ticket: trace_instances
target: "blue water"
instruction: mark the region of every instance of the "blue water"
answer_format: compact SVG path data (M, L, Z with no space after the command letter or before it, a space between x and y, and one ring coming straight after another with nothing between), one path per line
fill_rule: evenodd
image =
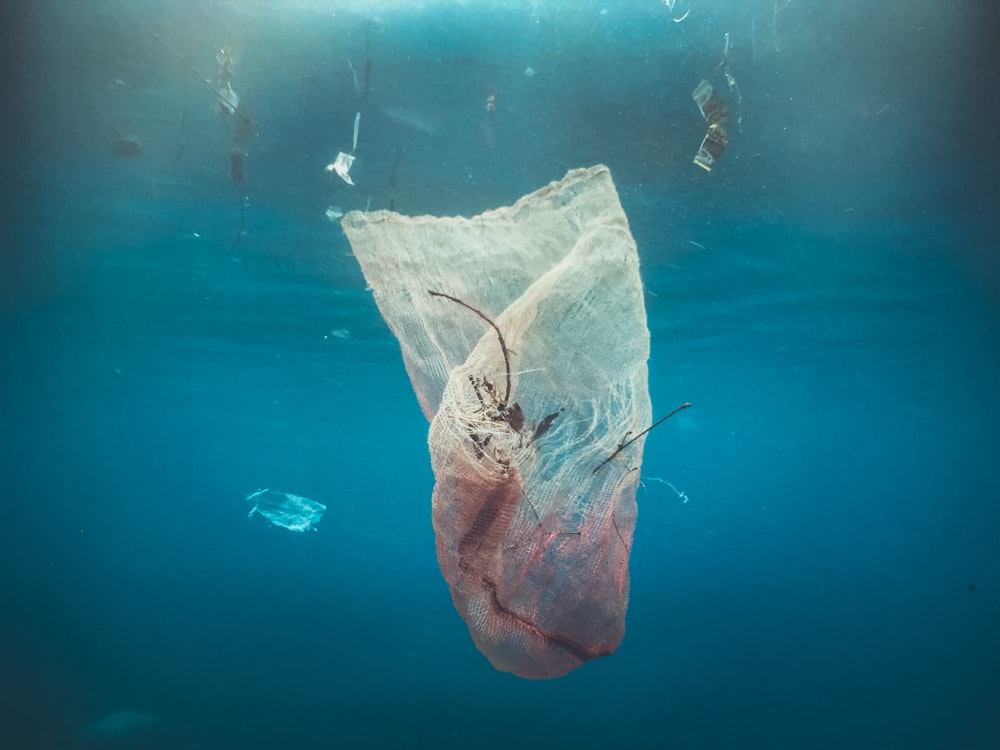
M0 478L0 748L317 748L338 747L535 748L1000 748L1000 487L995 474L1000 416L1000 266L996 258L998 145L987 136L998 113L985 3L843 2L676 2L674 24L662 2L510 3L486 11L429 2L420 12L377 2L317 11L308 4L43 2L7 14L4 43L16 56L5 81L3 251L0 267ZM687 400L695 405L648 436L625 641L616 652L555 681L533 682L496 672L475 649L435 564L426 429L399 355L329 207L464 215L507 204L579 166L609 165L639 248L652 341L650 389L657 415ZM216 75L215 50L226 45L237 56L233 84L257 130L242 143L245 179L229 179L234 117L220 114L199 72ZM293 492L329 506L316 532L295 534L248 517L244 497L262 486ZM689 93L707 77L730 104L730 145L711 174L690 163L706 128ZM162 720L131 739L80 739L92 720L127 708ZM323 167L350 147L355 111L363 112L352 189ZM733 45L728 61L743 98L739 104L719 68L727 30ZM110 151L118 135L137 135L142 152L130 159ZM354 86L348 58L361 77L371 60L368 102Z

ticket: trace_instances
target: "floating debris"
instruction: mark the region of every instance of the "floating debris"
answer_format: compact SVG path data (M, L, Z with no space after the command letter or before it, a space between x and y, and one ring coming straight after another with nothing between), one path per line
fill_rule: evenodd
M702 80L691 94L709 127L698 151L693 159L694 163L710 172L728 144L728 136L723 126L728 118L728 112L723 100L708 81Z
M737 112L737 116L736 121L739 132L742 133L742 102L743 98L735 77L731 71L729 59L729 54L731 47L731 37L729 32L724 33L724 40L725 44L722 59L718 66L722 71L731 93L736 96L737 104L736 108Z
M670 12L673 23L679 23L685 20L691 12L690 9L686 10L680 17L676 16L676 10L677 0L664 0L664 4Z
M111 146L111 151L116 156L124 158L133 158L142 152L140 139L134 135L125 136L120 133L118 133Z
M219 50L216 59L219 66L215 83L213 87L217 93L219 109L222 114L236 114L240 99L238 94L232 89L232 83L234 79L233 68L233 61L231 55L224 48Z
M350 59L351 58L346 59L352 76L355 93L361 94L361 88L359 78L357 72Z
M289 493L264 489L260 489L247 496L246 500L252 506L247 518L252 518L255 513L262 515L272 524L296 532L302 532L308 529L316 530L316 526L320 521L327 506L304 497Z
M333 163L326 165L326 171L330 172L334 172L345 182L349 185L354 186L354 182L349 173L356 158L352 155L340 152Z
M356 150L358 141L361 112L358 111L355 118L353 136L352 149L350 153L339 152L334 161L326 166L326 172L334 172L345 182L349 185L354 186L354 182L349 173L352 166L355 160L354 151Z

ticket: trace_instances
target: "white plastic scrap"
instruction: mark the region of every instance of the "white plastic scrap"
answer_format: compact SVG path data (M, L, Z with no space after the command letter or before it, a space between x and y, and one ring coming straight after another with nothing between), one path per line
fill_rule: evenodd
M349 172L355 160L354 155L340 152L334 161L326 166L326 171L330 172L334 172L349 185L354 186L354 182L350 176Z
M273 525L282 527L295 532L302 532L308 529L316 530L316 526L320 521L327 506L304 497L285 492L260 489L245 498L251 507L247 517L251 519L256 512L262 515Z
M355 160L354 152L357 147L361 115L360 111L356 113L353 132L352 151L349 153L339 152L335 160L326 166L326 172L334 172L349 185L354 186L354 183L349 173L352 166Z

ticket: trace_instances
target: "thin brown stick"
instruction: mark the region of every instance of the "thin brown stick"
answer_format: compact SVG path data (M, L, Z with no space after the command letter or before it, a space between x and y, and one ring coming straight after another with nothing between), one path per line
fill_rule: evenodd
M427 290L430 295L447 299L456 303L468 309L476 314L492 327L497 334L505 363L506 379L506 389L500 407L501 412L505 411L509 400L511 388L511 372L509 354L505 341L499 328L491 319L478 309L457 298L447 294L438 292L431 290Z
M592 475L596 474L599 470L616 457L627 447L665 421L682 410L693 405L689 402L685 402L665 416L655 422L649 427L645 429L630 439L621 443L613 454L606 459L592 471Z

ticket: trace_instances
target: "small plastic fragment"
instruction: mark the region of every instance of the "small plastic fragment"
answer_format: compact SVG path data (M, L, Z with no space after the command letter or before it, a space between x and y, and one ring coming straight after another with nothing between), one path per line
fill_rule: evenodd
M308 529L315 530L323 515L327 506L304 497L284 492L267 489L259 489L245 497L251 507L247 518L252 518L255 513L262 515L272 524L296 532L302 532Z
M724 151L728 143L728 136L723 126L728 118L728 113L725 103L708 81L702 80L694 90L692 96L699 108L708 126L708 130L694 158L693 162L707 171L711 170Z
M354 186L354 182L349 173L352 166L355 160L354 152L357 147L361 115L360 111L355 115L352 145L352 149L350 153L339 152L335 160L326 166L326 172L334 172L345 182L349 185Z
M354 182L350 176L349 172L355 160L353 155L340 152L333 163L327 165L326 171L330 172L334 172L345 182L349 185L354 186Z

